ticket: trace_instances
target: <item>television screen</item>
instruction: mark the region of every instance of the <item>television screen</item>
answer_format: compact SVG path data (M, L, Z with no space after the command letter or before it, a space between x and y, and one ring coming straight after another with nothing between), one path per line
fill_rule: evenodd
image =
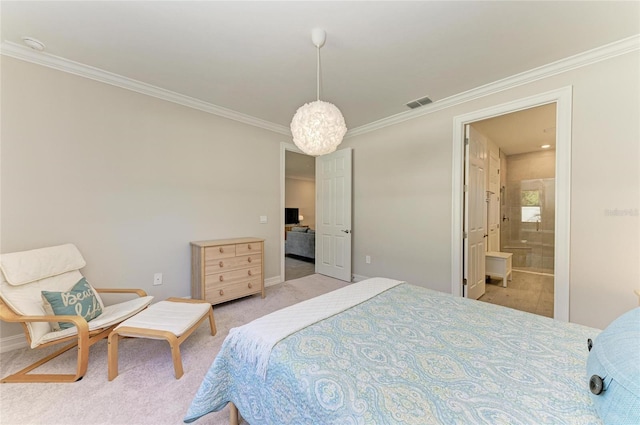
M299 222L299 209L297 208L285 208L285 223L283 224L298 224Z

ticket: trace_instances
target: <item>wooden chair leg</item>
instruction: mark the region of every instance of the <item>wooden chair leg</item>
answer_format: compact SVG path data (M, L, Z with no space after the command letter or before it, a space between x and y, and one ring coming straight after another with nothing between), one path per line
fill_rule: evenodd
M84 328L79 333L76 341L63 347L49 355L38 361L15 373L0 380L1 383L66 383L75 382L81 379L87 373L90 346L98 340L104 337L110 328L94 336L90 339L88 335L88 327L84 321L84 325L76 323L76 326ZM51 360L75 347L77 348L77 365L75 374L30 374L28 373L43 365Z
M76 374L27 374L31 371L39 367L62 354L77 346L76 341L60 349L38 361L15 373L2 379L1 383L22 383L45 382L74 382L83 377L86 372L88 363L88 355L81 355L80 349L78 349L78 361ZM89 351L87 346L86 351Z
M114 331L109 335L108 340L108 380L111 381L117 377L118 373L118 345L120 337L118 333Z
M229 405L230 413L230 420L229 424L232 425L239 425L239 413L237 408L231 401L227 404Z
M167 336L167 342L168 340L171 350L172 358L174 366L175 378L178 379L182 377L184 373L182 363L180 351L180 344L178 340L174 335Z
M217 331L217 330L213 313L213 308L210 308L208 316L209 316L209 320L211 331L211 335L214 336L216 335Z

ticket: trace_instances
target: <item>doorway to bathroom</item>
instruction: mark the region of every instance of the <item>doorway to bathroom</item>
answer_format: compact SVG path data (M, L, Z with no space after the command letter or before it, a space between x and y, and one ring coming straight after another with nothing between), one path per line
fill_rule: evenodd
M526 271L516 271L512 274L525 274L529 276L544 276L553 284L553 318L568 322L569 316L570 226L571 120L572 90L571 86L498 105L454 117L453 124L453 169L452 180L454 221L452 229L452 294L460 296L468 296L467 287L468 277L474 267L481 264L483 268L480 277L484 274L485 261L474 261L468 251L471 244L467 240L468 230L467 209L470 187L465 180L467 161L465 157L471 143L467 144L465 136L467 127L478 122L551 104L555 105L555 129L551 124L546 132L555 134L556 142L554 170L555 174L554 257L554 271L552 276L531 274ZM504 189L500 188L506 194L506 184ZM502 223L502 214L498 221ZM524 205L530 207L536 205Z
M485 277L485 292L477 299L553 318L554 305L555 211L555 153L556 107L555 102L484 120L470 124L477 136L487 145L486 226L488 236L487 245L487 265L501 258L509 260L511 272L509 276L495 276L488 265ZM495 229L495 237L491 236Z

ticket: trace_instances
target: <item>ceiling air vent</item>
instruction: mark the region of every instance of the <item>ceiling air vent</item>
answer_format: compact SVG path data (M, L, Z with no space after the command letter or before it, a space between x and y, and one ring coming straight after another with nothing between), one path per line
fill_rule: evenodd
M432 100L427 96L425 96L425 97L411 101L406 104L409 108L413 109L432 103Z

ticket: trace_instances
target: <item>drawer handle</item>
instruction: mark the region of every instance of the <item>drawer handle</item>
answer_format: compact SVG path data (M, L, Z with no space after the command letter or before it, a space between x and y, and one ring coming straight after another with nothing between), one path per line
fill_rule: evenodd
M250 257L248 257L248 262L251 263L252 262L252 258Z
M221 253L225 252L224 251L224 250L221 246L219 249L220 254Z
M252 249L251 244L248 244L248 250L251 250Z
M222 289L219 291L219 295L222 296L224 295L224 291Z
M221 274L221 276L219 276L219 280L221 283L224 279L224 278Z
M248 288L251 289L252 288L252 284L250 281L248 284Z
M219 262L219 267L221 267L221 269L224 265L222 261Z
M251 276L252 274L251 270L248 270L248 275Z

